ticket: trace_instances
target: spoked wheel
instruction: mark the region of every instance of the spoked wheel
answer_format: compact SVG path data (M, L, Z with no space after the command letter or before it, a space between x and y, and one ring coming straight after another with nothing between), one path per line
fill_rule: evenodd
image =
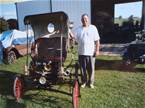
M79 100L79 94L80 96L79 88L79 84L77 80L76 79L74 84L73 91L73 95L72 93L73 97L72 95L73 101L73 108L78 108Z
M22 79L21 78L17 76L14 81L13 90L14 95L17 101L19 101L22 97L23 92L23 88Z

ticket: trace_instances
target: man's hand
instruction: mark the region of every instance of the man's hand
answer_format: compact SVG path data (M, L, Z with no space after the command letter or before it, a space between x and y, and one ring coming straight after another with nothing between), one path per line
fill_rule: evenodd
M99 54L100 45L100 41L99 40L95 42L96 46L96 49L95 56L98 56Z
M98 56L99 55L99 51L96 51L96 56Z
M99 55L99 51L96 51L93 56L94 57L98 56Z

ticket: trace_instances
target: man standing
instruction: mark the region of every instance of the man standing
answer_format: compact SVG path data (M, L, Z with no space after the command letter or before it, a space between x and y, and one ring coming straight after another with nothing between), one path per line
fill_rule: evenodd
M99 34L97 29L94 25L90 24L89 20L89 16L87 14L83 14L81 18L82 26L78 27L75 33L75 37L78 44L78 54L79 62L81 70L81 75L82 73L81 79L82 77L82 83L81 87L84 88L87 84L92 88L94 88L94 80L95 64L95 56L99 55L99 51L100 41L99 41L100 39Z

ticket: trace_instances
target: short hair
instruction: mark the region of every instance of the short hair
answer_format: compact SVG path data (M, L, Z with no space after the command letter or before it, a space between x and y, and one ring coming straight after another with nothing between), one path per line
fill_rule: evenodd
M87 13L83 13L85 14L82 14L81 18L83 18L85 16L89 17Z

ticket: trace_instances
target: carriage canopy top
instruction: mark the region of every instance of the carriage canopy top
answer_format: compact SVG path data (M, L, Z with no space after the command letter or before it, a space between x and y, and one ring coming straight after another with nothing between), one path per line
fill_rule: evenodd
M62 37L67 37L68 35L68 18L67 14L66 14L63 12L56 12L52 13L47 13L43 14L31 15L25 17L24 20L25 25L29 25L31 26L34 33L35 39L44 37L45 38L50 38L64 36Z

